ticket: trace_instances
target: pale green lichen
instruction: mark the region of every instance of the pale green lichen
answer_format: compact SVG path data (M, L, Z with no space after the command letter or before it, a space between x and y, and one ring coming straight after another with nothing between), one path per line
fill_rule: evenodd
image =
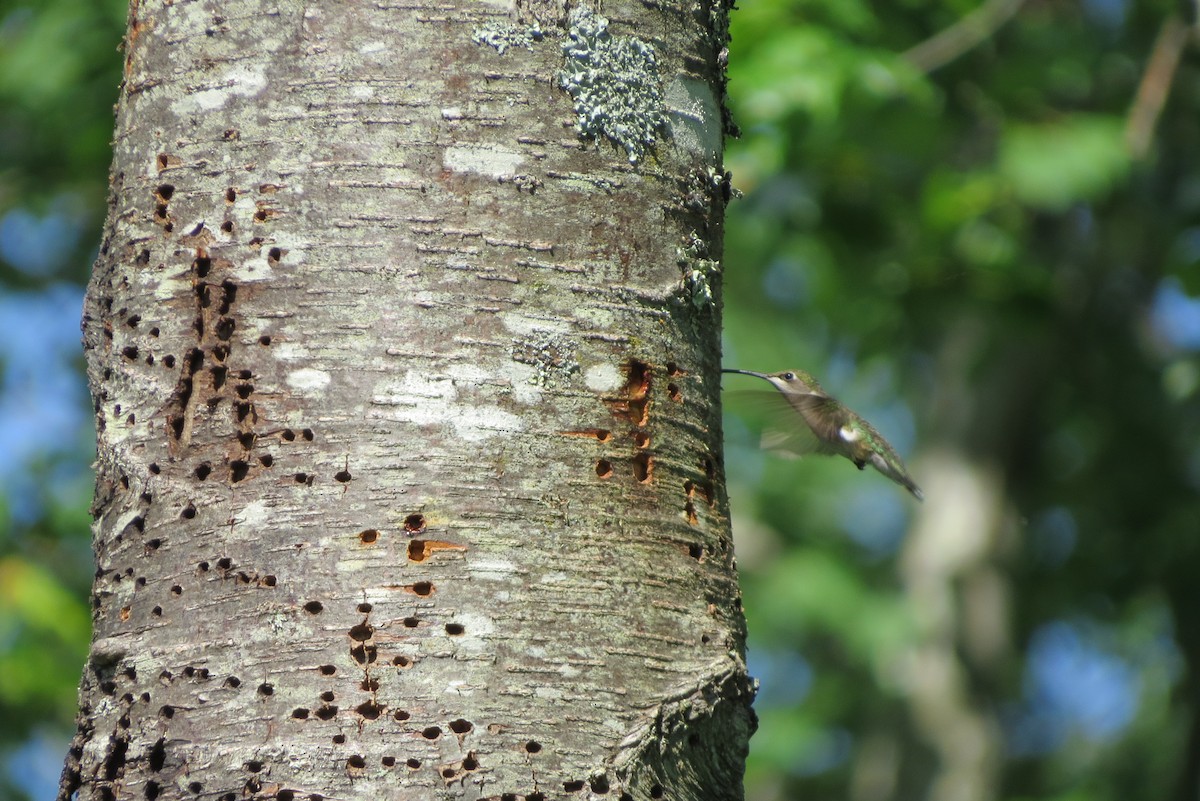
M509 47L523 47L528 50L532 50L534 42L540 42L545 36L536 22L533 26L506 25L495 28L476 28L472 34L472 38L476 43L493 47L502 55Z
M510 344L510 356L514 361L532 366L535 372L529 379L530 383L543 387L565 386L573 374L580 370L580 366L575 357L576 343L567 336L554 332L535 329L528 336L513 338Z
M694 232L689 236L685 245L676 249L677 263L681 270L683 278L682 283L683 293L697 311L713 308L714 300L712 282L720 271L720 262L707 258L708 253L707 244Z
M626 150L630 163L636 163L654 146L667 125L656 53L651 45L633 36L614 36L608 32L608 19L578 7L570 13L568 35L562 45L566 62L559 76L560 86L572 96L580 135L596 139L604 137Z
M723 200L738 199L744 196L742 191L732 186L732 173L709 166L705 173L708 185L714 192L722 196Z

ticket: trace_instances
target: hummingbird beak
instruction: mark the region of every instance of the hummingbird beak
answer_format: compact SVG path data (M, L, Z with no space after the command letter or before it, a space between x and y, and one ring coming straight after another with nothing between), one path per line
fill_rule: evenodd
M752 376L769 381L771 380L769 375L763 373L752 371L736 369L731 369L723 368L720 372L725 373L743 374Z

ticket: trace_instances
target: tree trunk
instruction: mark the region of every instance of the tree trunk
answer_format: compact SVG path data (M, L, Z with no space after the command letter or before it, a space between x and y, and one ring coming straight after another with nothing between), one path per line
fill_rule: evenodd
M719 254L727 182L721 166L725 7L672 2L616 4L600 15L536 0L510 15L500 2L134 2L131 8L107 229L84 309L85 343L98 427L93 647L81 683L79 728L64 769L60 799L589 798L737 799L753 717L722 470L718 396Z

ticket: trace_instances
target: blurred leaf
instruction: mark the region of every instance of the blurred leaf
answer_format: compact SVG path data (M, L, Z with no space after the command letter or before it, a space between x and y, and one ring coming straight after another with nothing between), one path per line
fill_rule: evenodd
M886 663L913 634L913 624L899 599L874 592L864 584L862 576L847 563L819 550L807 549L789 552L776 561L762 578L761 588L753 595L758 607L751 607L750 614L764 617L762 624L772 630L801 636L819 631L832 633L842 637L860 664L879 667Z
M815 26L798 26L777 31L744 57L738 73L746 83L735 102L743 124L750 126L763 122L775 122L792 114L803 113L819 124L831 123L841 110L846 94L852 90L878 100L887 100L906 95L928 97L924 78L892 53L851 45L827 29Z
M17 556L0 557L0 607L5 617L31 629L40 636L48 634L64 642L79 643L86 639L90 630L90 617L85 605L80 598L66 588L48 571Z
M70 690L78 680L80 667L85 658L90 627L89 613L81 597L69 591L46 570L19 557L0 557L0 678L0 709L9 715L25 714L28 725L44 721L45 710L52 710L59 724L69 723L74 713L75 694ZM12 735L20 730L14 728L5 733Z
M1050 124L1036 125L1013 123L1006 127L1000 146L998 170L1009 182L1018 199L1034 207L1050 211L1063 211L1074 203L1099 199L1109 192L1128 172L1131 160L1123 139L1124 122L1119 118L1095 115L1075 114Z
M774 770L792 773L796 772L819 751L828 746L829 730L818 721L794 709L784 708L773 708L759 712L759 727L754 744L757 759L772 766Z
M993 209L1002 198L1002 186L995 174L981 171L961 172L938 168L926 179L922 201L923 222L935 230L951 231L986 214Z

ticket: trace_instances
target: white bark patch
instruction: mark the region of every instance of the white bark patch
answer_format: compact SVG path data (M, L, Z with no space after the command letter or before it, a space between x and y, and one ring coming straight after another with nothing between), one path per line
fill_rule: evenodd
M524 160L522 155L518 152L496 147L474 146L451 146L444 151L443 165L446 169L457 172L471 172L499 178L515 175Z
M526 427L523 419L498 407L475 404L457 404L458 391L454 381L448 378L427 379L416 372L408 372L403 379L372 398L372 404L389 409L381 415L391 420L423 426L452 426L457 437L465 441L475 442L498 436L520 433Z
M481 368L472 364L455 364L447 367L447 371L453 381L476 385L485 383L492 378L492 374Z
M517 434L525 429L524 421L517 416L495 407L470 407L444 403L424 403L408 407L402 407L391 415L392 419L419 425L452 425L457 437L467 442L477 442L497 436Z
M532 317L528 315L515 313L502 313L499 318L507 330L517 335L528 336L536 332L547 332L568 333L571 329L571 324L565 320L546 317Z
M269 516L269 511L265 501L256 501L249 504L234 516L234 525L240 525L259 526L267 521Z
M191 265L184 265L173 272L164 274L162 278L153 285L154 295L157 300L162 301L170 300L178 297L182 287L185 287L191 283Z
M613 365L603 364L587 368L584 372L584 378L585 384L591 391L599 393L616 391L622 384L622 375Z
M435 398L451 400L457 398L457 391L453 380L449 378L436 378L428 379L416 372L408 372L404 377L399 387L395 391L398 395L422 398Z
M540 403L543 395L543 388L536 383L537 370L531 365L519 363L513 363L505 367L505 375L509 378L513 391L513 395L516 401L523 404L532 405Z
M302 368L289 373L286 378L287 384L297 390L304 392L321 392L331 383L331 377L329 373L315 368Z
M310 349L301 344L292 342L283 342L277 344L273 349L274 355L277 359L287 361L301 361L308 360L311 356Z
M448 637L457 650L469 653L479 653L493 648L487 636L492 634L494 630L494 624L491 618L483 615L459 612L449 622L463 626L461 634Z
M191 93L172 104L172 111L179 115L218 110L234 96L252 96L257 94L268 85L265 73L261 68L256 70L244 65L237 65L229 69L214 82L218 85Z
M721 144L723 133L719 106L710 85L703 81L687 78L671 81L666 92L666 103L671 124L672 137L678 145L699 155L713 155L721 152Z
M488 580L499 580L506 579L517 572L517 566L513 563L506 560L495 559L491 560L479 560L471 563L470 567L473 577Z
M265 255L256 259L248 259L237 266L231 273L232 277L240 282L251 282L269 280L274 273Z

